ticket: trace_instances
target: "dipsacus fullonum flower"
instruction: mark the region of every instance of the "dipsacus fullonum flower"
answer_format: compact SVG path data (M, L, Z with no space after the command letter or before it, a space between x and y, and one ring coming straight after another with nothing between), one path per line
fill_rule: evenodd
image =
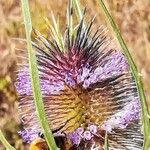
M71 36L68 28L64 37L60 39L63 46L56 40L55 35L51 41L37 32L37 41L32 44L36 52L40 79L41 88L45 110L48 120L51 124L51 128L55 137L69 141L70 147L74 149L86 150L95 149L103 150L105 133L108 132L109 149L114 150L141 150L143 141L143 137L141 133L139 121L140 113L139 99L136 86L132 76L129 70L129 67L127 61L121 51L115 49L108 45L109 41L104 31L100 28L95 32L93 33L92 28L93 20L85 27L83 27L83 18L79 23L78 27L73 30L73 34ZM24 130L19 133L25 141L30 143L39 137L41 133L41 129L36 116L31 86L31 83L27 64L18 71L16 85L17 90L19 94L19 108ZM64 144L62 141L60 147Z

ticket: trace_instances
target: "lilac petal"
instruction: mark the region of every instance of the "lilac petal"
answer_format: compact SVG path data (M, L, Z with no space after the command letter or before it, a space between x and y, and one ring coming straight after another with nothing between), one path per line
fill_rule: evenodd
M23 130L21 131L19 131L18 134L22 137L25 142L30 143L35 139L38 137L38 132L34 131L30 130L32 131Z
M17 80L15 84L17 91L19 94L24 94L29 93L27 94L31 95L32 91L30 83L29 72L28 74L27 68L23 68L25 69L19 71L17 75Z
M84 131L84 129L80 127L81 128L76 129L77 135L78 133L81 137Z
M95 125L89 125L88 130L89 128L89 130L92 134L96 134L97 132L97 126Z
M89 78L85 79L84 84L83 82L83 87L86 88L91 84L92 84L105 79L110 78L113 76L117 76L128 70L128 65L126 60L121 52L113 52L115 53L110 56L106 57L101 64L101 65L96 68L93 72L89 74Z
M32 89L30 77L27 69L26 68L24 69L19 71L17 75L17 81L15 85L18 93L21 95L32 95ZM64 88L64 83L61 81L53 81L52 83L53 77L52 77L48 79L40 79L41 89L42 94L55 94L57 93Z
M85 131L83 136L85 136L83 137L87 140L91 140L91 139L93 136L90 131Z
M65 74L65 83L70 86L73 87L71 86L75 86L76 83L75 82L71 75L67 74Z
M106 131L110 133L111 131L112 133L112 126L109 124L105 122L102 126L102 128Z
M88 66L90 65L85 65L87 66L82 66L81 70L80 68L79 71L79 72L77 76L77 83L81 83L84 82L85 79L89 76L91 69L92 68Z
M81 141L81 137L80 136L77 132L72 132L74 133L71 133L68 135L74 146L75 145L79 145Z

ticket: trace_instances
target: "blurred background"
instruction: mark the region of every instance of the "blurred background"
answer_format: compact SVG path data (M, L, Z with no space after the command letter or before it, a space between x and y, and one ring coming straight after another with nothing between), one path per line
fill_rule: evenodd
M0 0L0 127L8 140L18 150L24 150L28 149L28 145L25 145L17 133L21 127L17 107L17 94L14 86L16 66L16 48L25 48L23 44L14 38L25 38L24 28L20 5L20 1L16 0ZM145 92L149 106L150 106L150 41L150 0L106 0L105 1L117 23L125 40L136 63L141 74L142 78L144 84ZM63 33L65 29L65 25L64 21L66 17L67 0L30 0L30 5L31 13L32 17L33 27L38 30L42 33L47 36L48 32L44 19L46 17L51 21L51 12L52 10L56 17L59 17L60 23L60 27ZM95 0L81 0L82 8L87 7L87 19L97 14L97 17L95 23L95 28L100 25L106 25L109 30L109 34L113 37L113 33L111 31L110 26L106 24L105 16L103 14ZM0 150L4 150L4 149L0 142Z

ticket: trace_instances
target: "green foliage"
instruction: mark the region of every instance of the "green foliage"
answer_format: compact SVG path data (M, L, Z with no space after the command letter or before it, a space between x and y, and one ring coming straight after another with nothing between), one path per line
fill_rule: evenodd
M46 22L49 26L52 34L51 34L53 39L55 39L61 51L64 51L64 41L59 29L60 29L59 26L59 20L56 21L55 17L54 16L52 12L52 22L51 24L47 18L46 21Z
M105 136L104 149L105 150L109 150L108 137L108 135L106 131Z
M42 99L42 94L41 94L39 78L38 73L37 63L35 53L32 48L31 38L32 26L30 14L28 0L21 0L23 16L24 17L24 21L26 33L27 43L28 52L29 62L29 68L31 79L33 93L35 105L36 107L36 111L39 121L40 124L44 134L45 138L50 149L55 150L57 150L57 147L54 140L51 130L50 130L48 122L45 114L44 107Z

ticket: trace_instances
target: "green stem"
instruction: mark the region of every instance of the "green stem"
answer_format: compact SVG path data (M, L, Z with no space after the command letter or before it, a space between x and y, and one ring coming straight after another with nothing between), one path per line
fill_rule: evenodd
M53 150L57 150L57 147L51 131L49 127L49 125L46 117L43 103L42 98L42 94L41 94L39 78L38 73L37 62L36 58L35 53L32 48L31 38L32 26L30 13L29 8L28 0L21 0L21 3L23 15L25 27L27 41L27 45L29 61L29 68L31 79L33 93L35 106L36 106L36 110L37 116L44 134L44 136L50 149Z
M5 146L6 150L17 150L15 148L11 146L5 138L1 130L0 131L0 140L3 144Z
M80 5L79 0L73 0L73 1L75 8L76 13L78 18L81 20L83 16Z
M108 135L106 131L105 136L104 149L105 150L109 150L108 137Z
M142 118L144 126L144 134L145 140L144 145L148 145L143 147L145 148L143 149L147 150L148 147L146 146L150 145L150 140L146 139L149 137L150 131L150 121L148 117L149 113L148 111L148 107L146 102L146 98L145 96L143 87L140 76L139 76L137 68L125 43L119 30L119 29L116 24L111 15L107 9L103 1L104 0L98 0L99 4L104 12L112 27L120 45L128 61L128 62L136 83L138 92L140 99L142 110L142 117L144 118Z
M53 14L52 15L52 19L53 25L50 25L50 27L53 33L53 35L57 42L61 51L64 51L64 45L62 41L60 32L59 27L59 25L57 23L55 18Z
M75 9L76 14L79 21L81 21L83 18L83 14L80 6L80 2L79 1L81 0L73 0L73 5ZM83 21L83 29L85 29L85 23Z

